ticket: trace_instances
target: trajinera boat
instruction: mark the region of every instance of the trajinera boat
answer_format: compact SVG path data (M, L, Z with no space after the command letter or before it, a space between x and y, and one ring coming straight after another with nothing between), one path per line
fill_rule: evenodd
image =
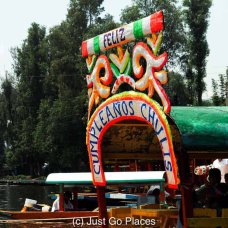
M0 210L0 214L1 222L5 222L7 220L21 220L34 221L67 220L79 217L86 219L99 217L98 216L97 194L93 192L85 192L81 193L80 189L87 187L93 189L92 173L88 172L84 173L55 173L49 174L45 182L48 185L59 185L59 211L51 212L51 206L43 204L37 204L37 202L29 199L25 199L25 204L21 211L14 211ZM132 207L137 208L139 204L146 203L155 204L155 197L146 197L145 186L152 186L150 185L158 186L162 190L163 188L164 176L164 171L140 171L138 172L105 172L107 184L110 188L105 194L108 208L112 208L114 207L118 208L125 207L123 208ZM72 193L72 197L71 201L75 209L68 211L64 211L64 192L69 189ZM140 185L142 187L140 192L127 193L128 190L136 189L140 189ZM117 190L122 190L121 192Z

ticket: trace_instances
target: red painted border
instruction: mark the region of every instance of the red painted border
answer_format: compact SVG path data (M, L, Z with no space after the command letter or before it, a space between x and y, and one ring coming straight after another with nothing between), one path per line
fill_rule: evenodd
M156 105L156 103L155 103L143 94L133 92L130 93L122 95L119 94L110 98L103 103L96 109L89 122L87 126L87 146L89 154L90 163L90 167L92 171L93 169L92 164L92 158L90 154L90 146L88 142L90 141L90 136L89 132L94 120L101 109L102 109L106 106L116 101L120 101L124 100L127 101L134 100L138 100L144 102L151 107L152 107L155 112L156 113L159 120L162 124L164 127L165 132L167 136L169 136L167 139L170 150L171 155L172 154L171 158L170 158L173 165L173 170L175 183L179 184L179 180L175 173L177 174L177 168L175 160L175 155L172 142L172 136L168 125L167 124L167 120L161 115L165 115ZM102 129L98 137L98 143L97 147L99 160L102 161L101 146L102 139L104 134L110 126L116 123L126 119L133 119L142 121L147 123L151 126L154 127L152 124L143 118L133 115L135 116L121 116L119 117L114 119L106 124ZM97 186L105 186L106 184L103 168L101 163L100 170L102 178L105 181L101 182L97 182L94 180L94 176L93 171L92 173L93 183ZM177 185L169 184L168 185L170 188L177 189Z

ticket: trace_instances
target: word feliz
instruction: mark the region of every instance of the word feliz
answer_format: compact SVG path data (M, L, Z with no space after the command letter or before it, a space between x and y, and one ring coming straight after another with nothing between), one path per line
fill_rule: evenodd
M90 134L89 142L90 152L92 160L93 169L95 176L100 174L100 165L101 165L98 154L98 143L100 134L107 124L116 119L125 117L136 116L140 119L145 120L153 126L162 148L166 170L171 171L173 170L171 161L169 144L167 139L170 137L165 130L164 124L160 120L158 117L159 114L157 114L153 107L142 101L138 100L124 100L120 101L112 102L104 107L98 112L91 125L89 136Z
M124 33L124 28L118 28L120 29L113 30L105 34L104 33L103 40L105 49L108 46L109 47L113 45L114 44L116 44L125 40L126 39Z

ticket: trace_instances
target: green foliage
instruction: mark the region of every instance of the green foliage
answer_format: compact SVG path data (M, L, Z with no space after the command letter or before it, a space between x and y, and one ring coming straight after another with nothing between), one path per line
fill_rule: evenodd
M121 11L121 15L120 20L122 24L128 24L141 18L142 18L142 17L139 7L135 4L136 5L128 6L123 10Z
M212 80L213 94L212 99L213 103L215 106L219 106L221 101L221 100L218 94L218 84L213 78Z
M5 147L4 143L6 135L7 124L5 112L4 114L3 110L5 110L5 102L4 97L1 93L0 95L0 111L1 109L0 116L0 176L4 174L4 168L3 168L5 160Z
M45 100L41 103L38 120L39 120L36 128L35 135L35 144L37 148L42 154L43 157L45 157L45 162L49 162L49 169L53 171L79 171L80 164L86 160L87 158L86 154L84 154L86 150L85 145L85 131L86 127L85 123L83 119L83 115L86 111L87 107L85 103L85 95L81 94L81 95L73 99L64 100L60 99L52 103Z
M39 109L40 103L44 96L43 84L45 76L48 71L48 53L46 35L46 29L33 22L28 31L28 37L24 41L21 48L17 48L14 52L14 59L15 63L14 68L16 76L18 80L17 87L17 94L15 114L14 129L15 136L12 145L12 149L13 156L9 156L17 160L19 168L18 172L22 172L26 174L35 175L40 175L42 163L43 162L41 157L34 147L34 138L33 134L37 123L37 113Z
M103 2L103 0L92 0L94 1L88 0L71 0L70 2L70 6L68 12L68 18L66 19L69 19L73 21L78 21L80 25L80 21L81 22L81 26L80 26L82 30L86 28L88 24L90 26L95 23L95 22L98 17L104 10L103 6L102 8L101 6Z
M47 37L45 28L35 23L34 22L28 30L28 34L21 47L18 47L12 50L14 62L14 71L15 77L14 81L6 80L2 83L2 94L0 94L0 105L3 111L1 112L0 119L1 128L0 133L0 160L4 165L6 172L13 175L23 174L33 176L42 175L47 172L64 171L82 171L89 168L83 164L88 163L88 159L85 142L87 107L87 103L86 84L83 80L86 74L86 67L84 61L81 56L81 43L87 33L97 33L99 29L105 29L114 28L115 24L112 17L107 15L104 19L100 19L100 23L96 23L100 14L103 9L101 6L103 0L92 1L84 0L71 0L66 19L59 25L52 28Z
M228 81L226 81L226 79L224 75L220 74L219 77L219 83L221 100L222 103L225 103L226 95L226 84Z
M212 79L212 86L213 92L212 99L213 105L217 106L222 105L220 106L226 105L226 86L228 86L228 71L226 71L226 75L222 74L219 75L219 80L217 81L214 79Z
M169 55L169 59L168 66L176 66L180 67L185 68L185 65L187 56L186 49L187 39L186 34L184 30L184 21L182 9L177 5L178 1L174 0L170 1L171 0L166 0L162 1L158 0L147 0L143 1L139 0L133 0L133 6L127 7L122 11L121 17L121 21L127 23L129 18L134 20L151 15L154 12L162 10L164 15L164 22L165 28L163 32L163 40L162 44L161 53L167 51Z
M169 82L165 87L165 89L172 105L173 106L185 106L189 104L188 93L187 87L185 82L183 76L179 74L174 72L170 72L169 75Z
M118 27L119 25L119 24L114 22L113 18L114 17L109 14L106 14L103 19L99 17L96 21L96 22L93 26L89 26L89 27L86 34L85 39L88 39L97 35L97 34L101 34L103 33L111 30Z
M204 92L206 88L204 78L206 75L206 58L209 54L209 50L206 38L206 33L208 26L209 10L212 4L211 0L200 1L196 0L184 0L184 6L186 7L185 11L185 19L189 29L188 34L189 39L188 40L189 53L188 70L187 68L188 73L187 77L190 91L193 97L193 103L195 100L198 105L202 105L202 96L203 90Z

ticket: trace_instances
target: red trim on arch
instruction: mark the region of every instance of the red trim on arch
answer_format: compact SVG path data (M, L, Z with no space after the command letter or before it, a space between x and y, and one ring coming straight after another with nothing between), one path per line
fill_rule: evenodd
M103 103L96 109L89 122L87 128L87 145L89 154L90 162L90 167L93 171L92 163L93 165L90 147L90 130L95 119L100 111L107 106L112 103L116 101L132 101L132 100L146 103L148 106L152 107L157 116L158 119L161 123L164 128L165 134L167 138L168 147L170 151L170 158L172 165L173 171L169 171L172 172L173 181L177 184L169 184L169 187L172 188L177 189L177 185L179 184L179 180L177 174L178 171L175 160L175 155L172 142L172 138L168 123L164 113L162 111L158 106L156 106L157 103L145 96L140 93L133 92L125 93L121 97L119 94L112 97L107 100ZM105 178L101 161L102 161L101 146L102 139L104 134L110 126L116 123L126 119L133 119L142 121L147 123L154 128L154 125L142 117L140 116L133 115L131 116L120 116L112 120L103 126L101 131L99 133L97 143L97 152L100 163L100 169L102 181L97 183L94 178L94 172L92 172L93 181L95 185L100 186L105 186L106 184Z

